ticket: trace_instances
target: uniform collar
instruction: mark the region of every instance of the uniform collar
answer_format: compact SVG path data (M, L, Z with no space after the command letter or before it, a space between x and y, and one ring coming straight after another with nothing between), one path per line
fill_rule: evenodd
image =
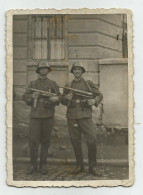
M79 79L74 78L74 81L77 82L83 80L83 77L82 77Z
M49 79L47 77L47 76L43 78L42 78L40 74L38 77L38 79L43 80Z

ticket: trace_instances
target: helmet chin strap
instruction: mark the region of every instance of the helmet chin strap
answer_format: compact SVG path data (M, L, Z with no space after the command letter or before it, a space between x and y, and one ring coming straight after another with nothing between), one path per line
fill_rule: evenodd
M77 81L78 81L82 79L82 74L81 77L78 78L74 77L74 80Z
M43 79L47 78L47 74L45 75L43 75L39 73L38 77L41 79Z

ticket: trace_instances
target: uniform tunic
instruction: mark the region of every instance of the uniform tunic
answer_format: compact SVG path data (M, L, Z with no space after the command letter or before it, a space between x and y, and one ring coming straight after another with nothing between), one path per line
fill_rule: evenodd
M64 90L64 94L63 92L61 103L64 105L68 106L67 111L67 118L74 119L88 118L92 118L92 106L88 106L87 102L84 103L84 101L82 101L87 99L73 94L73 98L69 105L69 101L64 98L64 96L71 92L68 90ZM97 101L95 106L99 106L98 105L102 99L103 96L102 95L99 90L96 86L92 81L85 81L82 77L79 81L73 80L70 87L76 89L81 90L86 92L90 92L93 93L93 98L96 98ZM75 103L78 102L79 99L79 103Z
M38 150L39 144L41 144L40 161L41 165L46 163L46 161L48 154L48 149L50 145L50 139L54 121L55 106L59 104L59 102L57 103L53 103L49 101L48 102L48 98L41 95L38 97L37 104L36 108L33 107L34 100L32 97L33 91L29 89L27 89L23 97L26 103L30 106L31 106L30 118L29 131L29 141L30 151L31 163L35 166L37 166ZM52 81L47 78L43 79L39 78L38 79L33 81L29 84L28 88L32 88L40 90L49 91L49 92L57 94L58 96L60 95L58 86L57 85L54 81Z
M68 90L64 90L61 100L62 104L67 106L67 120L69 133L74 150L75 155L76 159L77 165L83 167L83 157L81 141L82 133L85 137L87 142L88 152L89 167L91 168L95 166L96 166L96 139L95 128L92 119L92 106L87 105L87 99L83 97L77 95L73 93L73 97L71 101L67 100L64 96L72 92ZM95 106L98 106L101 101L103 96L102 95L99 90L94 83L90 81L85 81L82 77L79 81L73 80L70 86L69 87L80 90L88 92L92 92L93 96L93 100L95 98L96 101Z
M30 118L44 118L53 117L55 112L55 107L57 104L49 102L47 97L41 96L38 99L36 108L33 108L33 103L34 99L32 98L32 94L33 94L32 90L27 89L24 95L24 99L28 105L32 106L30 116ZM52 81L47 78L43 79L39 78L38 79L33 81L29 84L28 88L33 88L35 89L47 91L53 93L57 93L57 95L60 95L58 86L57 85L54 81Z

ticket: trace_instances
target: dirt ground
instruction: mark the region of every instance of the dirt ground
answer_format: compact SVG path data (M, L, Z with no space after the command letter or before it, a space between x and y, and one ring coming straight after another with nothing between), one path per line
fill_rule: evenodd
M101 172L102 176L100 177L94 176L88 173L88 168L86 165L84 172L74 175L76 174L71 174L71 170L75 167L73 166L58 164L54 165L50 164L47 165L48 171L49 172L45 175L39 174L41 173L37 171L35 174L28 175L27 176L26 171L28 167L28 163L16 163L15 161L14 166L14 172L13 179L19 181L46 181L50 180L51 181L71 181L90 180L119 180L128 179L129 175L129 171L128 166L98 166L98 170Z

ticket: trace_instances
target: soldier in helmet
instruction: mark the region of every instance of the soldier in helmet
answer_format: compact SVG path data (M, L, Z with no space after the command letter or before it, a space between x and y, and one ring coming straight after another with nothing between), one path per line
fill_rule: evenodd
M61 101L62 104L67 106L67 120L69 133L73 147L76 159L76 166L73 170L72 173L77 174L84 171L83 156L81 144L81 139L82 133L86 138L88 150L89 169L89 173L94 174L92 175L100 176L100 172L97 170L96 165L96 141L95 128L92 121L92 106L96 106L97 107L100 103L102 99L102 95L99 90L92 81L88 80L87 82L82 76L85 71L85 69L82 64L81 62L75 62L71 68L71 72L74 76L74 80L70 83L68 83L68 87L88 92L92 92L93 94L93 98L88 100L83 97L77 95L72 93L73 92L66 89L65 89L62 96Z
M38 150L40 143L41 145L40 158L40 171L43 175L47 173L47 169L46 162L48 153L48 149L50 145L50 140L54 117L55 110L55 106L59 104L59 100L60 96L59 89L56 83L53 81L47 78L47 76L52 70L48 63L45 61L41 61L38 65L36 71L38 75L38 79L33 81L29 84L28 88L32 88L40 90L48 91L56 94L56 96L49 98L42 96L37 92L33 92L29 89L27 89L23 97L26 103L31 106L30 120L29 129L29 140L30 152L31 164L27 172L27 174L31 174L38 170L38 166L38 161L37 163L38 155ZM36 107L32 107L36 98L37 102L37 103Z

